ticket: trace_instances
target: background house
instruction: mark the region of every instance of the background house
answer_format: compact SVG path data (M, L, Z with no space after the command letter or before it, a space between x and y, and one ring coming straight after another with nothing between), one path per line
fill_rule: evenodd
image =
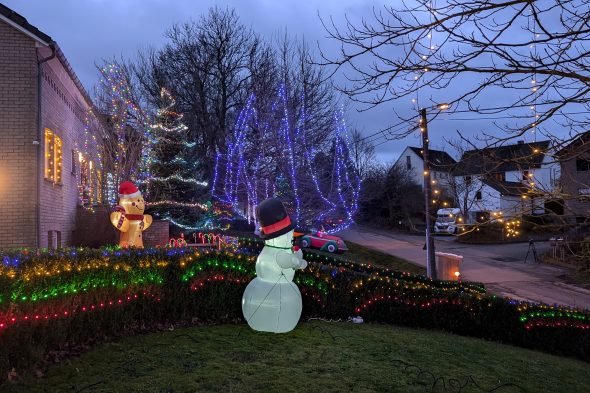
M100 140L101 124L93 115L93 104L59 46L47 35L28 23L25 18L0 3L0 247L57 247L70 244L76 223L76 209L81 205L88 207L101 202L101 164L98 153L97 139Z
M590 131L579 135L568 145L560 150L556 154L561 170L561 177L560 184L564 210L563 213L567 221L573 224L580 224L588 222L590 215Z
M496 212L508 217L544 213L548 195L552 194L559 181L560 171L559 166L549 154L550 142L546 141L526 143L520 140L517 144L465 151L457 164L453 173L454 178L452 187L459 206L463 212L474 217Z
M429 149L429 160L431 168L431 179L435 181L441 189L448 189L451 177L451 173L456 162L449 154L443 151ZM424 164L422 148L408 146L401 154L394 165L406 171L411 177L415 183L423 187L424 177L423 172Z

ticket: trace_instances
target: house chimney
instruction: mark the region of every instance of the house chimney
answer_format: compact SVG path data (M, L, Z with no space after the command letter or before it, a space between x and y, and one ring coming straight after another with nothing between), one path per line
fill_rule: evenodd
M519 140L518 139L517 144L521 145L519 144L524 144L524 140Z

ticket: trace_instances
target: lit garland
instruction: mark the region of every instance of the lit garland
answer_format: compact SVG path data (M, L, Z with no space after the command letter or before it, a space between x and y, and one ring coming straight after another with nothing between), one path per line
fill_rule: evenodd
M138 293L130 296L108 299L100 302L83 305L68 309L63 309L59 312L45 313L35 313L20 315L7 315L2 323L0 321L0 329L4 329L16 324L19 323L31 322L70 318L78 314L99 311L109 307L118 306L137 300L139 297ZM146 292L142 292L141 295L147 298L151 298L157 301L161 300L157 296Z
M189 308L188 315L210 296L218 296L202 310L210 310L211 304L222 304L239 311L240 297L246 284L255 276L255 263L260 242L254 239L241 239L236 243L237 250L199 250L184 248L142 249L69 249L8 252L0 256L0 329L9 332L21 325L42 322L50 329L54 320L60 320L64 323L86 313L99 317L109 308L113 312L128 312L129 318L135 317L134 310L156 310L167 316L172 308ZM361 315L367 320L388 322L393 321L412 326L438 328L528 346L543 347L545 340L555 337L555 342L563 343L564 337L581 337L582 342L589 343L590 313L583 310L508 300L485 294L485 289L479 284L431 280L423 276L377 268L371 264L358 264L307 251L305 257L310 263L294 280L301 289L307 315L343 318L353 315ZM148 319L154 313L138 311ZM488 330L488 323L493 323L495 331ZM207 234L211 238L219 235Z
M172 206L183 207L198 208L204 211L208 211L209 207L205 204L200 203L180 202L169 200L160 200L162 201L153 202L149 202L145 204L148 206L156 206L167 205Z
M207 181L198 180L194 178L187 178L174 174L176 175L171 175L167 177L151 177L148 179L138 181L138 184L147 184L151 182L168 182L173 180L186 183L190 183L202 186L209 186Z

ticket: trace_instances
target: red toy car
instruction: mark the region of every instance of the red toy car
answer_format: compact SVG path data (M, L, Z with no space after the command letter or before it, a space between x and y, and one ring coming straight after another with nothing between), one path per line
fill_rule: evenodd
M327 251L331 253L348 251L348 249L344 241L340 238L336 236L330 235L325 232L321 231L314 231L314 232L306 234L301 237L300 243L303 248L314 248L319 249L323 251Z

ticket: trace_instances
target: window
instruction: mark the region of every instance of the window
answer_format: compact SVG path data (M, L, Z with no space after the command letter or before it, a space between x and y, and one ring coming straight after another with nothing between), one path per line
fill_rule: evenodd
M481 191L477 191L475 196L476 200L480 200L482 199L482 195Z
M48 231L48 242L47 244L48 248L53 249L57 249L61 247L61 232L59 231Z
M406 169L408 170L412 169L411 160L411 156L406 156Z
M45 178L54 183L61 184L62 180L62 152L63 144L61 138L52 131L46 128L45 133Z
M76 162L78 159L78 155L77 155L75 150L72 150L71 153L71 174L75 175L76 173Z
M497 172L492 174L492 178L498 181L505 181L506 179L505 172Z
M470 176L465 176L464 179L465 183L467 186L471 185L472 181L472 177Z
M578 158L577 160L576 158L576 168L578 172L586 171L590 171L590 161L585 159Z
M102 191L103 187L102 182L102 173L99 169L96 172L96 180L97 180L95 192L96 192L96 199L97 203L101 204L102 202Z
M92 161L88 160L83 154L79 154L80 175L78 187L79 189L80 204L83 206L89 206L93 203L92 192Z

